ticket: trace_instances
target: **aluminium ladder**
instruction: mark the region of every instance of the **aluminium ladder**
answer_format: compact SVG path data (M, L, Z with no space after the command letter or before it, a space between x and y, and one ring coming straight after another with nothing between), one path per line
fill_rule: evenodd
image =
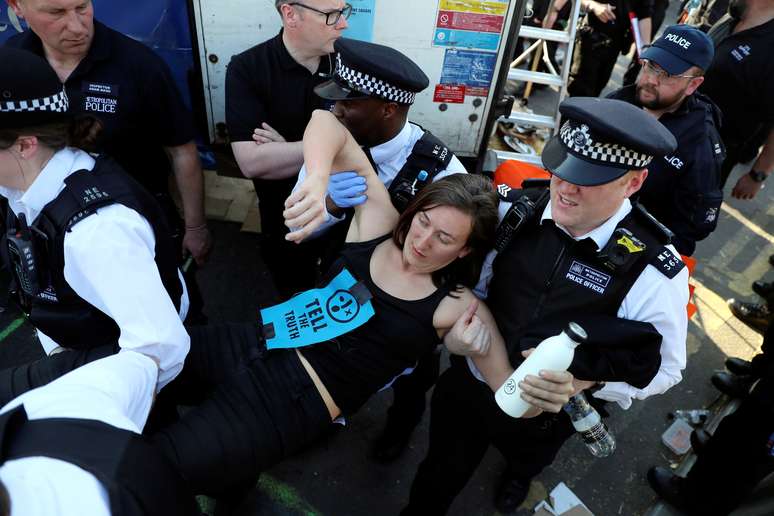
M512 80L527 82L527 88L525 96L529 95L532 83L543 84L558 88L558 97L554 116L542 115L514 111L509 115L500 117L497 122L507 122L534 127L548 128L555 132L558 128L560 117L558 106L567 95L567 85L571 66L576 33L581 4L580 0L569 0L573 2L566 30L557 30L528 26L522 26L519 32L519 37L527 39L535 39L534 43L511 63L507 78ZM500 150L493 150L497 158L497 164L509 159L517 160L537 165L542 165L540 156ZM556 42L564 46L565 56L559 72L555 70L548 56L547 45L548 41ZM535 52L530 71L516 67ZM550 71L549 73L536 71L541 56ZM553 5L552 1L549 7L549 13Z

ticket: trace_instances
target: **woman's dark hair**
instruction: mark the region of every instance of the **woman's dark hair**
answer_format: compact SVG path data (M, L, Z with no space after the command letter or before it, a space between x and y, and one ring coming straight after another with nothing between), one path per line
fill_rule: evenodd
M478 280L484 259L493 246L498 222L498 196L493 187L491 181L481 175L463 174L453 174L435 182L424 188L414 199L400 216L392 237L395 244L402 248L414 217L417 213L441 206L452 207L470 216L472 222L471 230L465 245L470 248L470 253L464 257L455 260L443 268L432 273L433 283L438 287L449 285L474 287Z
M0 129L0 149L6 149L12 146L19 136L35 136L40 143L57 151L67 146L79 148L88 151L96 150L97 139L103 127L103 123L94 116L77 116L69 121L50 123L28 127L4 129Z

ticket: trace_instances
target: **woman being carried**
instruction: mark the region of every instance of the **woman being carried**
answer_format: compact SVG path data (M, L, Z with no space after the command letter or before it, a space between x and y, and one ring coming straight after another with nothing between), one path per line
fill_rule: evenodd
M478 303L469 288L477 280L481 263L492 242L497 222L497 197L490 183L480 176L456 175L427 186L400 217L363 152L346 129L329 112L316 111L304 135L304 157L309 174L303 186L287 200L286 223L295 229L287 237L296 242L310 234L321 220L328 176L331 170L353 170L367 179L369 201L357 207L341 256L328 275L328 281L345 270L366 287L375 314L360 326L331 340L301 349L266 350L252 326L237 326L197 329L192 335L192 349L177 387L171 392L209 391L202 404L153 437L156 443L175 462L195 493L218 495L238 487L252 487L259 472L287 457L323 434L333 419L354 414L372 394L409 368L447 333L466 310L465 323L454 331L467 331L492 344L487 355L472 358L494 391L512 372L502 340L486 307ZM571 391L572 376L568 373L549 373L542 379L532 378L524 388L535 410L559 411Z

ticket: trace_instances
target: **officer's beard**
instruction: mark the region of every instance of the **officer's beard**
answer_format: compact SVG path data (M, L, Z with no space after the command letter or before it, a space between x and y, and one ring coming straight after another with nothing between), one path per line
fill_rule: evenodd
M664 110L677 105L683 101L685 92L681 91L669 98L661 96L657 89L649 87L637 85L636 88L636 95L637 101L641 106L651 110ZM650 99L643 99L642 93L644 89L646 91L653 97Z
M747 0L731 0L728 7L728 13L733 19L738 21L742 19L748 8Z

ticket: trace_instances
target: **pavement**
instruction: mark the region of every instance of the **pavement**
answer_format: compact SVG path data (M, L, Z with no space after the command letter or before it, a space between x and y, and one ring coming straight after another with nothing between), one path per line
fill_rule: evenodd
M729 191L742 171L741 167L729 180L717 230L696 249L698 264L693 280L698 311L689 324L688 365L682 382L664 394L634 403L628 411L612 406L608 424L618 443L611 458L594 459L577 437L568 441L553 464L534 481L527 500L516 514L532 515L532 509L558 482L565 482L596 515L644 515L657 499L644 478L650 465L676 465L681 461L659 441L669 424L667 413L675 409L710 407L718 411L726 404L708 382L713 371L723 368L725 356L752 357L759 349L762 338L732 316L726 305L726 298L754 299L749 285L758 278L774 279L767 257L774 252L774 184L751 201L731 200ZM395 516L404 505L417 467L427 448L428 413L413 435L408 450L391 465L380 465L368 459L368 449L383 425L392 394L388 391L376 394L344 427L333 428L331 435L313 447L262 474L255 489L238 512L245 515L338 515ZM240 232L239 224L211 221L216 244L208 264L197 273L205 300L205 310L211 322L254 321L257 308L277 301L275 289L260 257L260 238L254 234ZM451 508L450 515L487 516L497 514L492 504L495 485L505 463L491 448L478 470ZM26 362L42 355L31 328L13 308L0 313L0 367ZM621 67L615 70L620 82Z

